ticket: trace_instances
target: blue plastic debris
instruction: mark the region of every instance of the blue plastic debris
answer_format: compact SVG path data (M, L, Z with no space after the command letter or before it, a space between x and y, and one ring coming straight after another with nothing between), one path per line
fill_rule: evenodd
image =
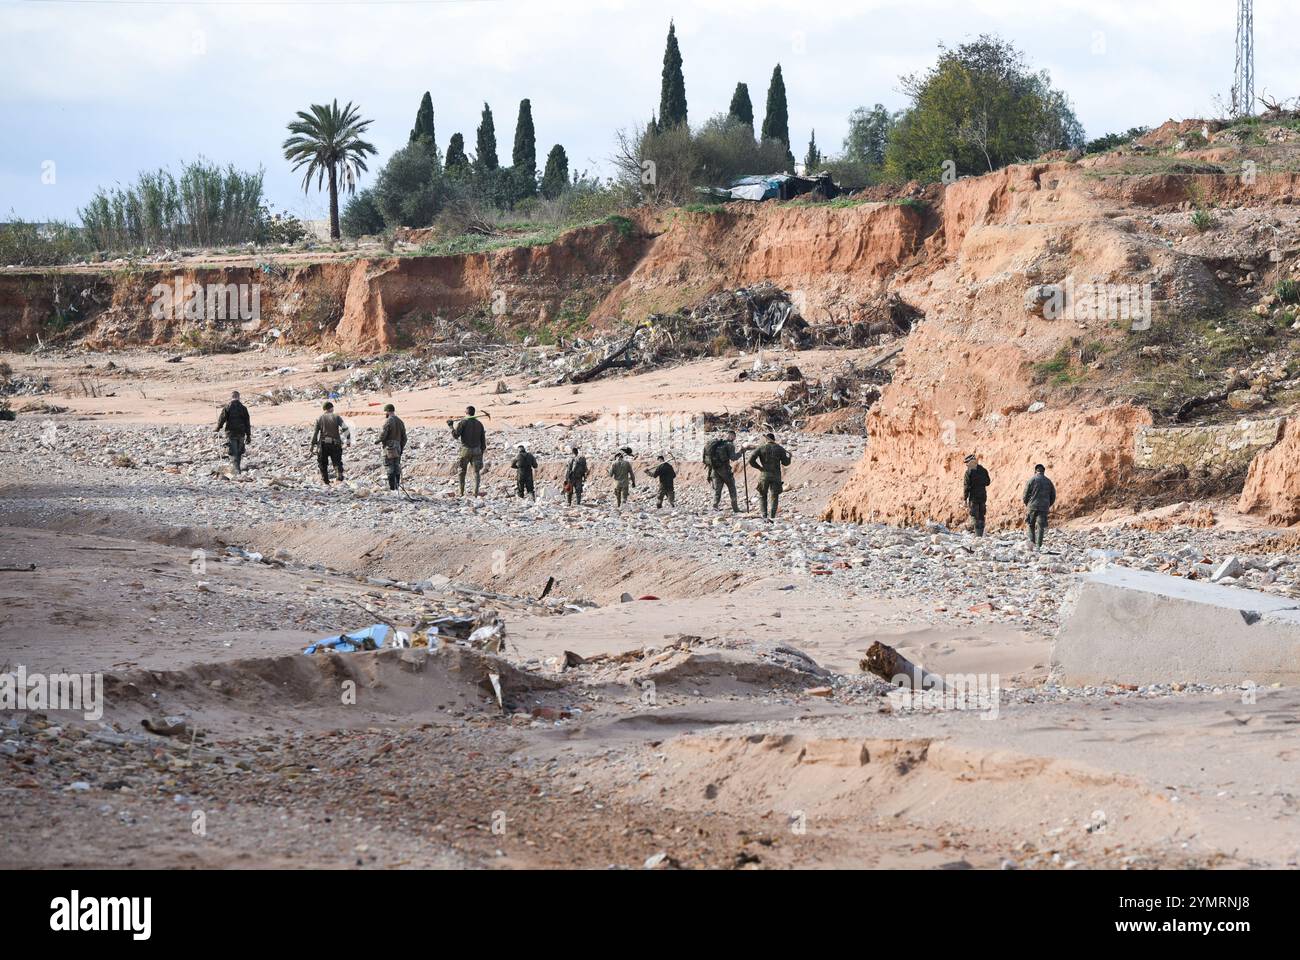
M382 648L389 638L392 628L385 624L375 624L363 630L324 638L308 645L303 652L310 655L320 650L329 650L340 653L347 653L359 650L372 650Z

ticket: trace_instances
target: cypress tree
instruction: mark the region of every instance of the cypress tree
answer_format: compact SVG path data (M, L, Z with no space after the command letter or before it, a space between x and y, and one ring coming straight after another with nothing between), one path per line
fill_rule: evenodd
M493 116L489 105L485 102L481 117L481 122L477 129L476 135L477 149L475 163L478 168L486 170L496 170L499 165L496 149L496 140Z
M729 108L728 115L730 120L744 124L748 127L752 136L754 125L753 107L747 86L744 82L737 84Z
M519 182L518 187L522 197L535 196L537 171L535 133L530 100L525 98L520 103L512 154L513 167Z
M806 175L810 175L816 172L822 163L822 156L816 144L815 137L815 130L813 130L810 139L804 163Z
M682 67L683 63L675 33L675 26L671 21L664 55L661 82L661 100L659 114L659 123L664 130L687 122L687 106Z
M791 159L787 101L781 66L778 64L774 69L767 94L766 113L761 129L762 139L780 141L786 148L787 154Z
M433 108L430 93L426 91L423 96L417 114L415 125L410 133L409 142L414 143L417 139L426 138L436 153L436 145Z
M462 133L456 132L450 139L445 161L445 170L450 175L462 175L470 171L470 163L464 149L464 139Z
M568 182L568 164L567 155L562 145L556 144L548 154L541 183L540 191L543 197L549 200L554 200L562 193Z

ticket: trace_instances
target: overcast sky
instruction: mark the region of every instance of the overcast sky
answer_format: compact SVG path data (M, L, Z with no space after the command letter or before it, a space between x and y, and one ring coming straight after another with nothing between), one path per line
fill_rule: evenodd
M380 155L361 185L368 185L387 154L405 143L423 91L432 91L439 148L458 130L471 146L483 100L494 108L499 154L508 161L519 99L532 98L539 162L554 143L564 144L573 167L607 174L615 130L646 119L657 108L663 47L670 17L677 23L691 123L726 109L736 81L747 81L759 120L773 65L783 64L795 154L802 157L811 128L824 152L838 151L852 107L879 102L901 108L898 75L927 68L940 42L952 46L989 31L1012 41L1070 97L1089 136L1211 112L1216 98L1226 99L1232 78L1236 4L1231 0L708 0L697 2L621 0L185 0L0 0L0 219L75 218L97 186L132 180L137 172L199 156L249 169L264 167L271 204L311 219L325 215L320 194L304 195L278 149L295 110L334 98L359 103ZM1256 6L1256 92L1298 96L1300 0L1261 0Z

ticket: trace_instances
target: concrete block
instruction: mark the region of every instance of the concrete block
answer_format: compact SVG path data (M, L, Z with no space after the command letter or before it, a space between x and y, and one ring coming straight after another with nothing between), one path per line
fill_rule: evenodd
M1110 683L1146 684L1180 682L1235 685L1246 683L1295 685L1300 682L1300 600L1119 567L1110 567L1083 577L1078 604L1059 631L1052 652L1052 669L1070 686Z

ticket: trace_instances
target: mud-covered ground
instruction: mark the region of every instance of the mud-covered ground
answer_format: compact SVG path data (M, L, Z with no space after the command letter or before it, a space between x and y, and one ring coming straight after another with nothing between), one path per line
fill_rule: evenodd
M1079 574L1105 562L1204 576L1230 554L1240 558L1239 585L1295 596L1300 555L1266 531L1195 527L1200 506L1050 532L1049 550L1033 555L1013 529L979 541L963 531L820 523L820 508L860 451L861 438L793 435L786 514L774 523L714 510L692 459L689 428L656 444L683 463L677 510L657 509L644 488L619 512L603 479L581 509L557 498L558 462L571 441L604 458L612 439L592 428L614 394L539 395L538 408L581 399L561 417L504 416L491 426L500 451L524 442L543 462L539 503L516 500L510 475L492 456L483 498L452 497L449 439L434 417L414 415L405 494L381 490L371 422L361 417L349 456L351 484L323 487L304 451L310 404L255 408L248 474L233 480L222 471L210 425L209 383L171 383L166 427L142 424L143 411L74 410L0 425L0 659L8 670L103 674L102 717L37 710L0 712L0 863L7 865L616 867L958 866L1023 868L1288 865L1300 851L1293 791L1295 691L1266 688L1249 704L1238 690L1171 683L1140 689L1063 689L1048 677L1051 641ZM933 671L997 675L1003 690L996 709L902 710L856 663L872 640L883 640ZM508 643L500 656L450 641L440 648L303 656L308 641L381 621L408 629L436 615L501 619ZM696 384L684 405L708 402L710 361L672 375Z

